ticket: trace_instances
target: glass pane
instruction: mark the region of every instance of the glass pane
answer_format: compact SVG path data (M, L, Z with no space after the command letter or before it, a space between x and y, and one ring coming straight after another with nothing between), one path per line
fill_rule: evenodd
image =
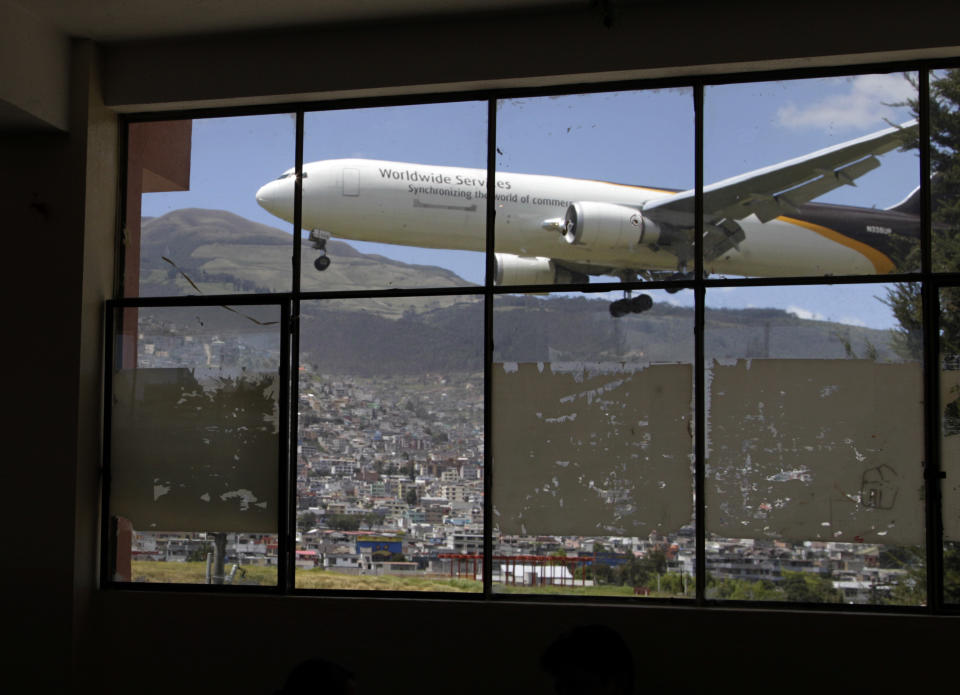
M958 177L957 126L957 114L960 107L958 85L960 81L960 69L934 71L930 73L930 149L932 181L932 268L938 272L956 272L960 267L960 219L957 212L957 204L960 193L960 181Z
M305 115L303 202L303 248L301 283L303 291L459 286L483 283L485 235L486 103L469 102L317 112ZM263 205L284 219L292 220L292 175L272 183L263 190Z
M919 159L915 148L916 74L870 74L857 76L715 86L706 89L704 132L704 268L709 274L724 276L785 276L881 274L919 270ZM901 152L902 145L914 147Z
M258 205L257 192L271 172L284 170L294 164L295 123L291 114L137 123L129 124L126 217L124 231L125 255L124 295L129 297L281 292L290 290L291 225L270 215Z
M493 388L494 535L493 579L495 592L554 593L614 596L693 596L695 533L693 523L693 327L692 292L669 293L652 291L653 307L642 315L614 319L608 310L609 298L577 294L500 295L495 298Z
M588 282L592 276L601 281L673 278L692 267L692 195L676 196L680 191L690 191L694 181L694 127L692 89L667 89L503 100L498 102L496 235L497 285L563 284Z
M301 364L299 397L297 503L298 518L296 587L311 589L431 591L482 591L481 561L471 562L471 571L455 570L449 556L482 552L483 507L483 301L472 297L333 300L308 301L301 303Z
M115 577L122 581L192 583L276 584L279 477L281 448L279 414L280 311L278 306L196 307L118 310L118 354L113 373L110 504L117 563Z
M960 305L960 287L947 287L940 290L940 324L939 328L940 342L941 470L945 476L941 485L944 540L944 600L950 604L960 604L960 326L957 322Z
M922 378L918 333L895 319L901 290L918 297L919 286L780 287L792 295L792 305L779 309L771 288L708 290L706 315L707 457L706 493L708 597L806 602L924 604L924 542Z

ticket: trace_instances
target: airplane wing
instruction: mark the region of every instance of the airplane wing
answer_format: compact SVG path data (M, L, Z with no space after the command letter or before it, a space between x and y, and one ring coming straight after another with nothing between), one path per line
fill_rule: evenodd
M735 247L746 237L738 222L754 213L762 223L784 214L797 214L799 206L843 185L854 185L857 178L880 166L877 156L899 147L916 134L917 124L914 120L796 158L723 180L705 187L703 195L704 217L704 253L708 261ZM644 206L643 214L660 223L682 228L694 227L694 193L693 189L655 200Z

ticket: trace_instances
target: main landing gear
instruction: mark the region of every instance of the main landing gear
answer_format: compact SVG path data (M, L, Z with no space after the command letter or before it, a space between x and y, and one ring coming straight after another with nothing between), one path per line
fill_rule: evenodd
M329 267L331 260L326 253L326 245L329 235L312 229L309 236L309 240L313 243L313 248L321 252L314 261L314 266L317 271L321 272L325 270Z
M641 313L650 309L653 305L653 299L647 294L641 294L635 297L630 297L628 292L626 292L627 296L623 299L612 302L608 308L612 317L618 318L631 313Z
M673 294L689 287L678 284L682 282L686 283L693 280L693 273L686 270L686 263L682 262L678 267L678 271L671 273L665 273L648 271L639 273L631 270L621 271L618 275L622 282L634 282L639 279L638 275L646 280L657 281L668 281L677 282L678 285L668 285L663 288L668 294ZM628 314L638 314L649 310L653 305L653 300L649 294L641 294L632 298L630 290L624 290L624 299L611 302L609 309L611 316L615 318L619 318Z
M612 317L619 318L628 314L637 314L642 313L650 309L653 305L653 300L650 295L643 293L633 297L631 290L624 290L624 299L613 301L609 306L609 310ZM622 282L634 282L639 279L637 271L625 269L618 272L617 275Z

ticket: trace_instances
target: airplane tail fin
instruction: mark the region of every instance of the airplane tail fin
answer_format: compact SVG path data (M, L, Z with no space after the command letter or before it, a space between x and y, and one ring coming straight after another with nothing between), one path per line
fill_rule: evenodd
M922 207L920 186L918 186L903 200L897 204L886 209L887 211L915 215L920 216Z
M921 215L922 203L919 185L903 200L897 204L886 209L889 211L914 215ZM937 171L931 175L932 201L932 206L935 211L939 206L940 198L937 194L938 187L937 184L943 182L938 177Z

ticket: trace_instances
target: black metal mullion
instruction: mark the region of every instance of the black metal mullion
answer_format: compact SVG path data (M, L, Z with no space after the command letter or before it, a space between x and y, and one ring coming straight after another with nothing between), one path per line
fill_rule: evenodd
M112 434L113 382L115 351L115 310L109 301L104 308L103 324L104 328L104 363L103 418L102 427L103 435L101 477L101 513L99 587L114 584L115 545L110 514Z
M704 605L706 584L705 539L705 412L704 319L705 289L703 271L703 160L704 85L699 81L694 87L695 133L695 217L694 240L695 266L695 323L694 327L695 347L694 382L695 481L695 577L696 601L698 605Z
M929 71L921 67L919 71L918 84L918 114L919 118L918 135L918 143L920 174L921 210L921 272L924 279L928 280L932 271L932 223L931 219L932 207L930 138L930 106Z
M919 122L918 135L920 162L921 209L922 333L924 388L924 453L923 470L925 490L926 593L928 611L936 612L943 607L943 545L940 479L940 450L939 347L939 285L933 280L933 262L930 118L930 88L929 71L921 66L918 76L918 108Z
M492 395L494 295L492 291L495 275L496 148L497 99L490 99L487 103L487 171L486 200L485 255L483 343L483 461L484 505L483 530L483 596L488 597L492 594L493 516L492 483L493 479L492 452Z
M301 287L302 225L303 154L304 126L304 114L303 110L297 110L295 120L295 154L294 201L293 240L291 291L295 303L299 302Z
M126 235L127 195L127 180L129 164L129 129L130 125L126 117L122 115L118 117L118 167L117 192L118 209L115 224L114 259L114 277L113 298L123 297L124 293L126 266L126 255L125 251L127 242Z
M289 345L281 352L289 359L290 369L285 381L289 387L287 416L281 420L290 429L287 433L288 449L284 473L286 477L287 505L284 509L286 521L285 533L287 540L286 554L287 570L284 574L283 593L290 593L296 588L295 571L297 488L297 455L299 414L298 409L299 395L300 310L302 251L302 203L304 116L303 110L297 110L295 120L295 159L294 216L292 232L291 279L291 299L284 307L288 324L283 332L289 339Z
M940 429L941 423L939 352L939 287L934 281L924 282L922 290L923 333L924 409L924 455L923 468L925 495L927 605L930 612L936 612L943 607L943 535L941 505Z
M284 428L288 425L290 417L290 344L290 323L289 300L280 305L281 314L280 325L280 350L278 412L279 427L277 467L278 483L278 539L277 592L288 593L292 567L291 557L290 510L295 508L289 485L289 467L288 462L295 453L295 446L291 453L289 440L285 436Z

